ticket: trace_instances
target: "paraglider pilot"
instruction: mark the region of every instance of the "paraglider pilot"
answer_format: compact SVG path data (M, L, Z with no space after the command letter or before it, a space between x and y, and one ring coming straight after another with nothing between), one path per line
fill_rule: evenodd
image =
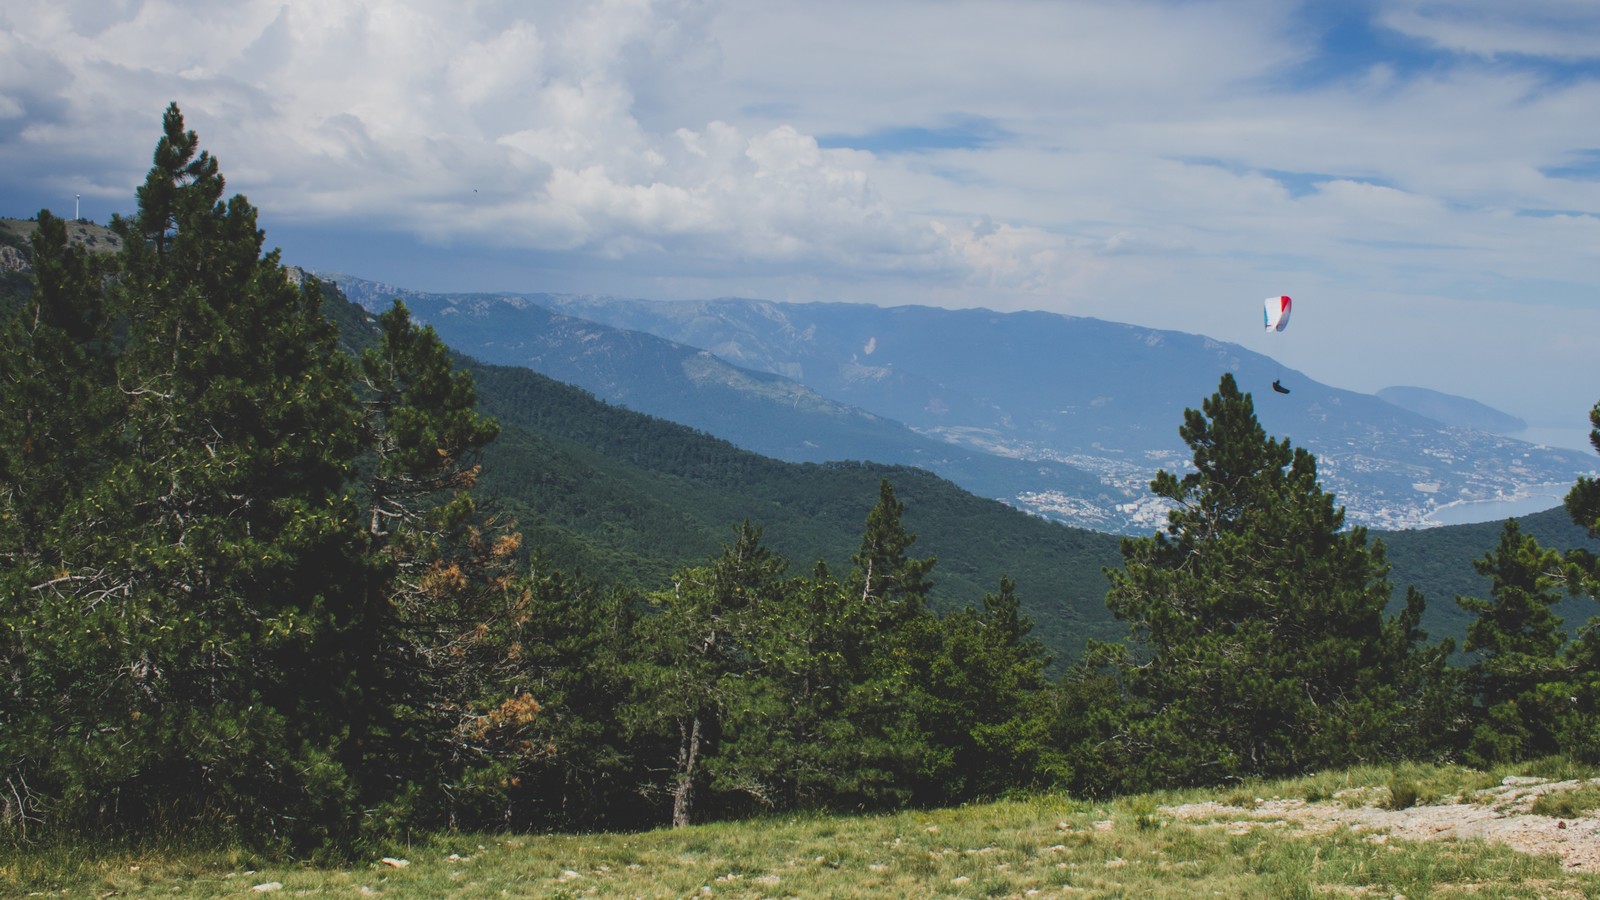
M1268 333L1284 331L1288 324L1292 308L1292 299L1287 296L1282 295L1268 298L1264 301L1264 321L1265 329ZM1281 385L1280 380L1275 379L1272 383L1273 390L1281 394L1289 394L1291 390Z

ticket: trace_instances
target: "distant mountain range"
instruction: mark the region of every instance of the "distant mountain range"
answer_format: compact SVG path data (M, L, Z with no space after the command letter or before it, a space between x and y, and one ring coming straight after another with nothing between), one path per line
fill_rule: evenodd
M1047 313L739 300L672 302L545 294L430 294L339 275L331 276L355 302L376 310L400 298L459 351L490 363L521 365L590 390L604 399L710 432L754 451L790 461L857 459L918 465L978 493L1062 522L1113 533L1147 533L1164 522L1165 509L1148 494L1148 482L1158 468L1182 472L1190 454L1176 433L1185 411L1213 393L1224 371L1255 395L1258 418L1269 433L1316 453L1323 483L1347 508L1351 522L1386 529L1421 527L1445 504L1548 494L1554 498L1600 462L1589 454L1528 444L1458 423L1472 401L1420 407L1415 392L1400 391L1404 404L1324 385L1240 346L1190 334ZM1293 394L1276 395L1269 385L1280 377Z
M1419 387L1397 386L1385 388L1377 392L1376 396L1395 405L1444 424L1498 434L1510 434L1527 429L1526 421L1473 400Z

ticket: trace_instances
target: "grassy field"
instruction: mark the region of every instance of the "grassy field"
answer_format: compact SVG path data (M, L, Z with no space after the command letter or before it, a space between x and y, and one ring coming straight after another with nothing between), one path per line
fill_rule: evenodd
M388 851L392 856L337 865L267 862L236 851L95 851L91 848L14 848L0 851L0 895L124 897L369 896L436 898L497 897L931 897L1385 897L1600 897L1600 875L1575 873L1558 861L1479 841L1402 841L1355 829L1313 834L1292 826L1234 829L1219 821L1176 818L1171 808L1208 801L1245 806L1262 797L1425 806L1495 785L1504 773L1407 766L1403 770L1367 769L1229 789L1137 796L1101 804L1048 795L955 809L853 817L798 816L629 834L538 835L442 834ZM1567 817L1592 816L1600 797L1589 787L1556 801Z

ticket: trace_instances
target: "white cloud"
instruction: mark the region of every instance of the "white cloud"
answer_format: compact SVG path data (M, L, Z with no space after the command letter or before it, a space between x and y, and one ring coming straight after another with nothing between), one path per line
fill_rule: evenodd
M15 17L5 34L33 48L79 46L48 57L68 73L64 116L4 147L6 155L43 156L55 145L80 141L104 105L149 110L135 128L125 117L111 123L111 140L138 161L169 91L232 179L277 216L396 224L425 236L489 240L544 250L588 252L610 259L675 251L717 261L811 263L824 267L928 271L950 263L925 219L895 210L874 191L852 152L820 149L814 138L786 125L746 128L715 120L652 132L635 114L640 57L678 58L693 36L681 35L663 10L641 0L615 0L568 14L552 7L496 24L435 3L249 3L221 14L207 5L154 1L92 29L62 13ZM130 186L141 174L134 161L119 173ZM124 78L126 91L113 91L112 78ZM10 72L8 82L26 81L26 72Z

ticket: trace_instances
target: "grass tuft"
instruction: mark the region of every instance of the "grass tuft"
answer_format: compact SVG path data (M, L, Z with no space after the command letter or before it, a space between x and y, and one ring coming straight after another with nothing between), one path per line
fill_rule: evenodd
M1600 808L1600 783L1590 782L1572 790L1555 791L1538 796L1532 804L1530 810L1533 814L1561 819L1577 819L1588 815Z
M1401 810L1413 807L1417 804L1421 796L1421 789L1413 780L1397 776L1390 779L1387 786L1388 792L1388 797L1385 803L1385 807L1392 810Z

